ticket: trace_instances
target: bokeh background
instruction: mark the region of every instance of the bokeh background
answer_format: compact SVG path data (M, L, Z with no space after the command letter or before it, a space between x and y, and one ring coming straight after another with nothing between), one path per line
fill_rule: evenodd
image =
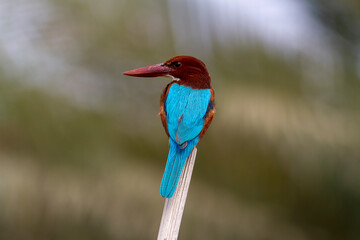
M164 201L158 193L168 149L167 139L158 116L160 93L170 79L145 79L124 77L122 71L161 62L175 55L189 54L201 59L208 65L216 95L217 114L206 136L200 144L180 234L180 239L308 240L360 239L360 3L356 0L150 0L106 0L98 1L76 0L0 0L0 239L8 240L87 239L156 239Z

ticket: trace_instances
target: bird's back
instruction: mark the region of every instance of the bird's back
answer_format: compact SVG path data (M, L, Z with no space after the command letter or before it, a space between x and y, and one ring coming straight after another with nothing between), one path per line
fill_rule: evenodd
M210 102L211 94L210 89L193 89L190 87L175 83L171 85L165 100L165 105L167 124L167 128L169 135L169 139L170 147L167 161L160 189L161 196L171 198L174 193L185 162L193 149L200 140L199 136L205 124L205 117Z
M199 135L204 125L205 120L204 118L210 101L211 93L209 89L193 89L187 86L174 83L170 87L165 103L166 116L167 120L167 126L170 137L177 143L180 145L187 141L193 139Z

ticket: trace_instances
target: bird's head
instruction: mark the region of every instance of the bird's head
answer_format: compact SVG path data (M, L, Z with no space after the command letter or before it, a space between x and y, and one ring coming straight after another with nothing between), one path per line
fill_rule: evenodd
M175 80L179 81L179 84L183 84L197 89L207 88L211 88L211 81L210 76L208 72L204 63L200 60L194 57L190 56L176 56L171 58L163 63L140 68L128 71L123 73L125 75L139 77L149 77L170 76Z

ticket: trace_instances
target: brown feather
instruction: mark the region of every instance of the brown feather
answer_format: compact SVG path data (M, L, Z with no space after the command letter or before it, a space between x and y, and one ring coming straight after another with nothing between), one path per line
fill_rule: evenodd
M201 132L200 133L199 137L201 141L202 138L205 134L212 121L216 111L214 108L213 110L212 110L209 112L207 117L206 117L204 126Z
M213 89L211 87L210 89L211 95L210 99L210 103L208 104L212 104L213 108L208 111L205 117L205 121L204 126L202 130L199 135L200 141L203 136L204 136L212 121L216 111L215 106L215 94Z
M161 118L162 123L165 131L168 137L170 137L169 132L168 134L167 122L166 115L165 102L171 85L177 81L172 81L167 85L163 91L161 96L160 99L160 110L159 114Z
M211 79L209 74L204 63L200 60L190 56L177 56L170 59L163 63L164 66L168 66L172 71L168 74L181 80L177 82L180 85L185 85L193 88L194 89L206 89L211 88ZM181 64L180 67L174 68L173 63L178 62Z

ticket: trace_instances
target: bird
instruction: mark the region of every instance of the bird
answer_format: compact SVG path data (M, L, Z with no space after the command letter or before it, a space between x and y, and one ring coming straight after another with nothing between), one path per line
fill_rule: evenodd
M172 81L165 87L160 98L160 110L159 114L169 141L169 151L165 168L160 188L160 194L162 197L171 198L174 194L182 171L186 161L194 148L203 137L211 123L215 114L215 94L211 84L211 78L205 64L200 60L194 57L182 55L173 57L162 63L131 70L123 73L124 75L136 77L171 77Z

